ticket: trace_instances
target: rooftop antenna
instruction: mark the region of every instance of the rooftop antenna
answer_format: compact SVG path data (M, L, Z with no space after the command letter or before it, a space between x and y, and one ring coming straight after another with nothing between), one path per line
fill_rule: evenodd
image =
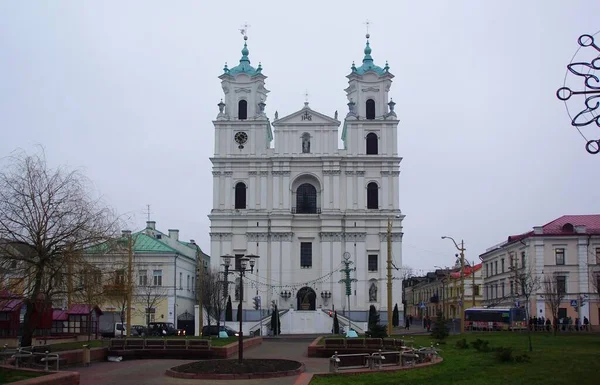
M146 209L145 213L147 216L147 221L150 221L150 217L151 213L150 208L150 204L148 204L146 205Z

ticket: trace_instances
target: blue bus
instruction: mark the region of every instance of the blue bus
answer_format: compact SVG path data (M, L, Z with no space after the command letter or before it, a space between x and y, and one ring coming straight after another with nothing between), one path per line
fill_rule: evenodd
M526 312L524 308L473 308L465 310L465 330L483 330L487 331L510 330L514 330L527 329L527 325Z

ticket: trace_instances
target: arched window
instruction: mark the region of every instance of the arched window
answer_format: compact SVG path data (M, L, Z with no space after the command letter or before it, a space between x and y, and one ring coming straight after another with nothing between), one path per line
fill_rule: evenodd
M366 102L366 119L373 120L371 119L375 119L375 103L373 99L368 99Z
M240 100L238 103L238 119L243 120L247 119L247 101L245 100Z
M378 200L378 185L374 182L372 182L367 185L367 209L379 209Z
M378 154L378 139L376 134L374 133L369 133L366 137L366 153L367 155L371 155Z
M309 183L305 183L300 185L297 189L296 194L296 213L303 214L317 214L317 193L315 187Z
M246 209L246 185L242 182L238 182L235 186L235 209Z
M311 146L310 139L310 134L306 133L305 132L302 136L302 153L310 153L310 144Z

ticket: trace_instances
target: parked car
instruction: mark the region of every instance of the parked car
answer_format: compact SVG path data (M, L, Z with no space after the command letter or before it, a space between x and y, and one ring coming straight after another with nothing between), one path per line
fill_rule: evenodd
M185 336L186 332L182 329L176 329L173 323L169 322L150 322L148 326L147 334L153 336Z
M131 336L134 337L138 336L139 337L143 337L147 335L147 329L145 326L141 325L132 325L131 328Z
M228 336L238 336L239 334L238 332L227 326L220 325L218 329L217 325L213 325L209 326L204 326L202 329L202 335L205 336L217 336L219 335L219 331L223 331L227 333Z
M116 322L111 325L110 328L101 331L101 336L107 338L118 338L122 336L124 337L128 336L126 324L124 324L120 322Z

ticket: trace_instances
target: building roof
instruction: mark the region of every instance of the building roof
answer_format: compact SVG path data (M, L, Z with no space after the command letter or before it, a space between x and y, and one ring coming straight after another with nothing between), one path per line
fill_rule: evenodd
M102 313L101 309L97 306L92 306L84 304L74 304L65 312L69 315L86 315L91 313L91 310L96 310L96 311L100 316Z
M53 310L52 319L54 321L67 321L68 319L68 315L66 310L56 309Z
M1 300L0 303L0 312L12 312L20 308L23 303L24 302L20 299L11 299L7 300Z
M573 233L564 225L581 226L586 226L586 234L600 234L600 214L592 214L588 215L565 215L550 222L543 226L543 230L544 234L556 234Z

